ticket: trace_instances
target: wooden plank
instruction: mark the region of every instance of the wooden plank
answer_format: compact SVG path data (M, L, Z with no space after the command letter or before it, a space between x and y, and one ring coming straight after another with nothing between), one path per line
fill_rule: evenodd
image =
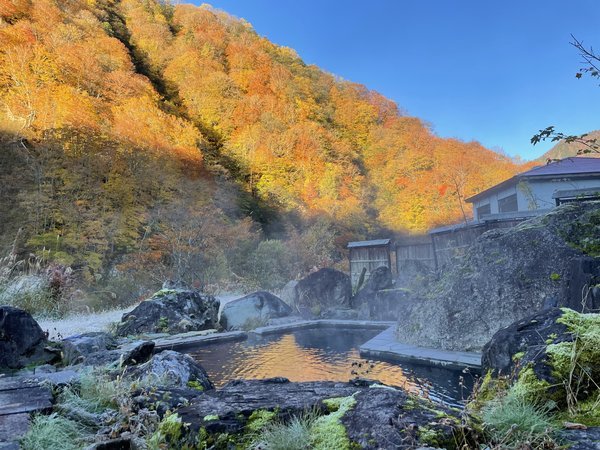
M63 385L71 383L78 380L81 374L73 370L63 370L58 372L36 374L14 377L10 377L0 378L0 391L4 391L38 386L43 381L47 381L55 385Z
M38 411L49 410L52 406L52 392L47 388L39 387L30 387L19 389L9 390L0 392L0 416Z
M2 416L0 416L0 443L6 443L19 440L29 429L29 418L30 416L27 412L22 414L17 414Z

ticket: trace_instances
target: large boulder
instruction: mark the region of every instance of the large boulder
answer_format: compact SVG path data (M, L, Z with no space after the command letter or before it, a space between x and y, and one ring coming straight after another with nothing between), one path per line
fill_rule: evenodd
M566 429L556 433L570 448L583 449L597 448L593 444L597 439L599 429L590 427L597 427L600 420L600 411L597 404L600 393L598 382L600 378L600 314L580 313L568 308L551 308L523 319L497 332L484 348L482 362L485 375L467 408L474 415L489 414L496 417L500 414L506 414L517 404L528 406L540 413L547 412L558 423L562 423ZM507 422L495 425L490 421L492 427L497 426L503 440L507 435L504 426L511 425L511 437L523 435L535 439L541 436L531 436L532 426L516 420L512 423Z
M566 308L552 308L528 317L497 332L484 348L482 360L483 370L494 376L505 375L513 382L520 384L520 390L538 398L545 398L555 401L561 407L566 406L569 398L582 405L589 399L597 399L600 391L596 380L600 379L600 314L585 314Z
M431 283L426 291L415 294L412 300L399 305L404 309L397 328L398 341L414 345L463 351L479 351L497 330L552 305L581 305L581 293L570 293L568 287L574 277L572 271L582 269L580 265L574 265L573 261L583 257L598 258L593 253L594 245L600 245L596 223L600 217L600 202L583 202L563 205L544 215L523 222L513 228L497 229L484 233L467 250L464 257L445 270L438 280Z
M349 308L351 300L352 292L351 282L349 276L342 272L329 268L324 268L308 275L297 283L293 297L294 305L302 314L307 315L318 316L330 309Z
M29 313L20 309L9 306L0 306L0 370L13 369L18 369L27 365L38 364L43 364L55 361L60 358L57 352L48 346L47 336L38 324Z
M137 365L145 362L149 360L153 354L155 342L147 340L141 340L123 344L113 350L102 350L90 353L75 360L74 363L79 363L91 366L110 366L120 369L124 367Z
M574 338L568 331L567 326L558 320L563 316L563 311L558 308L552 308L531 315L508 326L496 332L490 341L483 347L482 358L482 368L484 373L491 371L494 376L506 375L511 376L517 375L520 369L530 364L537 368L541 372L547 372L540 365L547 361L546 348L550 343L571 342Z
M121 322L117 325L116 332L118 336L138 335L144 333L182 333L216 328L219 305L219 301L212 296L204 295L195 290L163 289L156 293L150 298L142 302L132 311L123 315Z
M141 365L130 368L125 373L127 377L137 379L157 385L183 388L188 387L192 387L198 390L209 390L214 388L204 368L188 355L169 350L165 350L155 355L148 361Z
M76 364L84 361L87 356L97 352L116 349L117 345L116 339L110 334L105 332L89 332L68 337L62 340L63 350L63 363L66 365Z
M289 306L278 297L268 292L263 291L259 291L229 302L225 304L221 312L220 321L221 326L225 329L251 329L266 324L269 319L279 318L289 316L292 312L292 308Z
M361 312L361 316L365 318L370 318L369 304L374 302L376 296L379 291L391 288L393 285L393 277L389 268L384 265L373 270L370 274L369 278L364 286L352 299L352 306Z

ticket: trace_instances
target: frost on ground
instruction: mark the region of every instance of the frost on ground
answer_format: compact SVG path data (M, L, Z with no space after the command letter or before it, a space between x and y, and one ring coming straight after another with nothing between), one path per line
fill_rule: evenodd
M107 331L110 324L121 320L122 315L132 310L136 306L132 306L122 309L116 309L103 312L87 314L77 314L61 319L37 318L39 325L44 331L48 331L50 339L59 340L69 336L83 333L99 331ZM221 301L221 307L228 302L235 299L240 298L243 294L228 293L215 296Z

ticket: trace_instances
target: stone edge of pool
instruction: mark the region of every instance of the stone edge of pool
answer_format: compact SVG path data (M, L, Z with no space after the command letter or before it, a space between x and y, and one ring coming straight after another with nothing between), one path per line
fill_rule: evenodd
M395 339L394 326L388 328L364 344L359 347L360 355L364 357L393 361L432 365L445 368L462 370L466 368L481 370L481 353L469 352L450 351L439 349L419 347L399 342Z
M379 329L383 331L359 347L360 356L375 359L381 359L393 362L407 362L425 365L431 365L451 369L481 369L481 354L472 352L461 352L413 346L399 342L395 339L394 332L395 322L323 319L318 320L308 320L262 327L247 332L243 331L234 331L208 334L204 332L194 332L155 339L155 351L181 349L187 347L212 344L221 342L246 340L249 335L262 335L275 334L304 329L329 327L338 328L363 328Z

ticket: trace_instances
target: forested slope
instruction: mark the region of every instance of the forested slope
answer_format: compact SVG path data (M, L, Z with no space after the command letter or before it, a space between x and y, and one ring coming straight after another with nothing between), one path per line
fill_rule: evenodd
M206 6L174 5L159 0L0 0L0 130L3 136L0 157L0 242L7 250L21 227L16 248L22 260L34 258L73 267L80 278L93 285L127 273L154 279L173 275L206 284L225 278L260 280L273 272L264 261L280 270L282 280L335 257L335 243L392 232L421 232L435 225L461 220L465 198L518 172L514 162L477 144L438 138L419 119L404 115L394 103L366 87L339 79L303 62L292 49L278 46L257 34L248 23Z

